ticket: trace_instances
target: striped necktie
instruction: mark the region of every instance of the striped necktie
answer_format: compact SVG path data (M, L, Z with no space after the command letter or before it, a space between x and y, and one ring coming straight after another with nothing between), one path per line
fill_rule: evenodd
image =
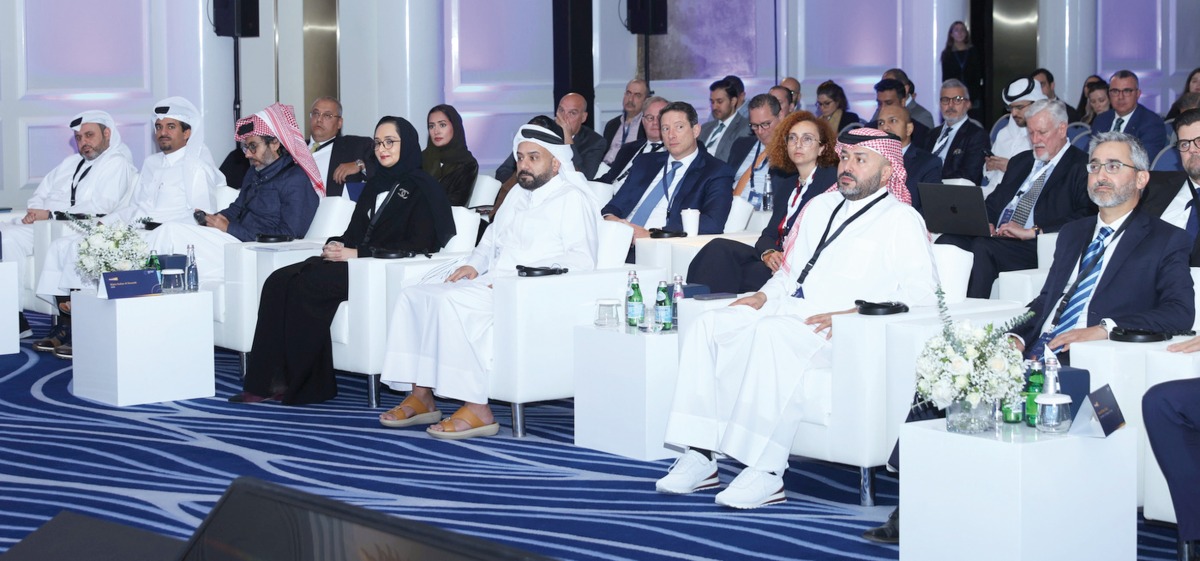
M1105 241L1114 231L1111 227L1103 226L1095 238L1089 245L1079 271L1086 272L1087 276L1079 283L1059 321L1054 328L1053 335L1057 336L1073 328L1077 323L1093 292L1101 274L1105 245Z
M933 153L939 157L944 163L945 159L945 152L948 145L947 141L952 131L952 125L943 124L943 132L935 146Z
M1123 126L1126 120L1122 117L1118 117L1114 122L1113 127L1110 131L1117 132L1123 132Z
M719 138L722 132L726 126L724 122L719 122L718 125L710 136L708 140L705 144L705 149L711 149L716 142Z
M665 196L667 191L672 183L677 170L683 163L678 161L673 161L670 168L665 174L660 182L647 195L645 199L632 215L629 222L645 227L646 221L653 210Z
M1020 227L1024 228L1040 194L1049 173L1048 169L1045 173L1041 173L1034 182L1032 186L1019 200L1011 221ZM1036 174L1045 166L1045 162L1038 160L1033 173Z

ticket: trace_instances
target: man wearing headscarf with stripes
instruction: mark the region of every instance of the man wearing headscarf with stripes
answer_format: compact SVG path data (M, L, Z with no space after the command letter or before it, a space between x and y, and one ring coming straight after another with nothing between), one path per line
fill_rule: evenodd
M155 137L160 151L147 157L128 201L99 221L109 224L134 224L144 219L163 224L173 222L194 222L194 208L211 212L215 210L215 190L224 184L224 179L204 141L202 116L192 103L181 97L170 97L156 103L153 112ZM66 236L51 244L36 291L39 297L56 304L64 313L69 310L69 292L85 286L76 269L79 236ZM69 318L65 317L47 337L34 343L35 350L50 352L61 358L71 358Z
M188 245L195 247L198 270L201 284L223 278L224 244L254 240L259 234L284 235L299 238L304 236L315 214L324 190L323 180L300 131L291 106L275 103L262 111L238 120L235 126L235 137L251 164L237 198L229 207L212 214L204 213L203 224L177 222L167 223L146 234L147 245L160 254L185 253Z
M17 263L19 283L25 283L25 259L33 254L34 236L32 224L37 221L50 219L55 211L76 214L104 215L116 208L138 175L129 149L123 142L113 119L106 111L90 110L75 115L69 123L75 139L77 152L69 156L46 174L26 204L26 214L0 222L0 236L4 261ZM22 314L19 318L23 337L29 328Z
M855 300L901 301L911 305L933 305L938 282L924 221L910 205L900 141L896 136L868 127L842 133L836 145L841 159L837 185L808 202L785 242L784 264L758 292L735 301L728 307L702 314L683 335L676 390L665 441L687 449L655 487L661 493L684 494L720 486L714 453L735 459L747 467L716 498L716 503L743 510L786 501L783 480L793 439L802 417L801 402L806 371L830 365L832 315L854 311ZM845 341L852 345L868 342Z

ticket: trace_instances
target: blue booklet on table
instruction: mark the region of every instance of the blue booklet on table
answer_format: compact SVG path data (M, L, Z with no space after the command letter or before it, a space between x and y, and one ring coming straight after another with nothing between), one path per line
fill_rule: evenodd
M119 271L103 273L99 289L98 297L112 299L127 298L154 295L163 293L157 270L151 269L140 269L142 270Z

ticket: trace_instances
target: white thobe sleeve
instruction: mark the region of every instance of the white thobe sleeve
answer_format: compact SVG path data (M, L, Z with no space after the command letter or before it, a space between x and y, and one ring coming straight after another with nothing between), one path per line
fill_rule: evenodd
M34 193L28 200L26 205L27 209L36 209L54 211L62 211L67 210L69 203L69 197L57 197L52 195L57 191L64 189L69 192L71 177L78 161L72 158L68 158L47 173L39 184Z
M585 195L569 200L562 213L562 242L567 251L555 260L559 266L575 271L590 271L596 268L598 248L598 229L599 211Z
M471 254L467 259L464 265L472 267L481 275L488 271L496 254L496 244L494 234L499 226L493 221L489 228L485 231L479 243Z

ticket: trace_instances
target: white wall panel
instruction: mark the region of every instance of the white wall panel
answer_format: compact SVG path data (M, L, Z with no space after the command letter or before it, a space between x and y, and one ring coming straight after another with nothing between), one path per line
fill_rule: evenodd
M80 2L76 0L38 0L23 3L24 50L17 59L24 68L23 78L25 94L52 96L70 96L83 100L103 99L115 90L136 90L144 92L149 89L149 73L148 0L128 0L116 2Z
M1170 22L1163 22L1164 6L1172 0L1163 0L1152 2L1130 2L1123 0L1098 0L1097 55L1098 74L1107 80L1116 70L1127 69L1138 75L1141 92L1140 103L1157 112L1165 112L1171 101L1162 102L1162 80L1166 54L1163 48L1164 41L1171 36Z

